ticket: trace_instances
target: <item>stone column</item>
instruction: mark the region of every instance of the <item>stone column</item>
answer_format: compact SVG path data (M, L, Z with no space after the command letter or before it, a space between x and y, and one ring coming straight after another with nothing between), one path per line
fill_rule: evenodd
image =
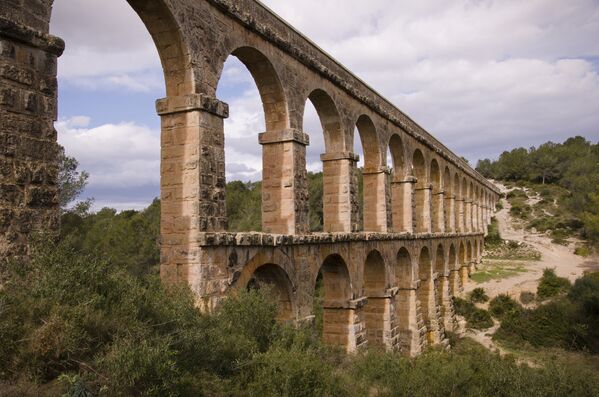
M455 233L457 228L456 225L456 218L455 214L456 208L456 201L455 203L456 195L445 195L445 226L446 230L444 231L451 233Z
M263 147L262 213L262 228L264 233L283 234L304 234L309 232L308 215L308 197L306 163L306 147L309 143L308 135L298 130L292 129L288 129L280 131L270 131L260 134L259 139L260 143Z
M323 307L323 342L330 346L336 346L345 348L347 352L354 352L361 348L366 347L367 343L364 322L364 315L363 308L367 301L364 297L360 299L353 300L343 304L336 302L324 302Z
M402 355L413 357L418 355L422 352L426 345L426 327L424 324L421 311L421 306L417 294L418 282L411 288L400 288L398 291L396 307L399 326L399 337Z
M442 320L444 330L451 332L454 330L455 324L455 320L453 304L451 297L452 296L451 287L451 273L439 275L438 284L439 288L438 289L441 311L440 316Z
M449 285L450 293L452 297L456 297L460 295L462 293L463 289L463 285L462 283L460 270L450 270L449 277Z
M479 206L478 208L478 203L475 201L473 201L472 206L472 221L473 225L472 230L474 232L479 232L478 212Z
M352 220L353 198L352 191L356 187L352 186L353 180L353 170L359 158L360 157L350 152L343 152L339 153L327 153L320 156L323 163L323 203L324 225L324 232L343 232L348 233L354 231L352 224Z
M432 208L433 225L435 225L435 230L432 232L439 233L443 233L446 231L445 222L445 210L444 206L445 198L445 191L440 191L432 194Z
M398 292L398 288L391 288L378 295L369 294L367 298L368 302L364 310L366 329L366 335L369 347L377 346L383 347L388 351L395 351L400 349L399 342L399 330L397 318L396 303L396 296Z
M412 177L408 177L406 180L400 181L395 181L391 183L392 204L392 212L393 232L401 233L402 232L413 233L414 229L413 222L414 200L414 186L416 183L416 179Z
M467 199L465 200L464 201L464 221L465 225L463 231L469 233L473 231L472 212L472 200Z
M415 193L414 197L415 203L415 213L414 217L416 221L416 227L415 229L416 233L431 233L432 228L431 207L431 200L432 186L428 185L423 187L418 187L418 184L415 189Z
M365 168L363 173L364 183L364 230L370 232L375 232L386 233L387 231L387 185L387 177L389 173L389 169L385 166L372 167Z
M468 283L469 279L469 275L470 269L469 264L464 264L460 269L460 277L462 288Z
M156 107L161 119L161 276L164 282L176 282L187 281L197 296L204 297L208 292L206 269L202 267L199 242L199 235L204 232L218 232L226 230L227 224L225 202L224 134L223 121L228 115L228 106L217 99L198 94L186 96L165 98L157 101Z
M465 232L465 200L456 198L455 202L456 210L456 232L462 233Z
M57 59L63 52L64 42L59 38L26 28L10 19L0 18L0 262L12 256L27 257L29 234L36 232L57 233L59 228L59 204L57 188L58 171L57 156L58 149L56 132L53 124L57 117L57 84L56 75ZM4 2L0 7L0 14L11 16L14 6L16 15L19 11L19 2ZM40 5L36 10L30 10L32 19L37 10L45 7Z
M434 280L431 278L427 280L421 280L420 286L418 290L418 298L420 302L424 323L426 327L427 343L430 345L434 345L439 343L441 338L440 338L437 308L436 301Z

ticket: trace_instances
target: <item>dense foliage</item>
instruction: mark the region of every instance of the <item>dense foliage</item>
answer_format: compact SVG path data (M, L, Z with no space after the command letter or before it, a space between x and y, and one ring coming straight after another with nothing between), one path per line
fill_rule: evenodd
M548 142L536 148L519 148L504 152L496 161L485 159L478 162L477 170L487 177L499 180L533 184L541 184L547 186L538 188L542 197L547 202L539 204L549 206L557 199L562 208L571 214L581 223L583 235L595 244L599 243L599 144L593 144L582 137L578 136L559 144ZM544 225L540 224L531 226L547 230L561 226L553 224ZM570 222L569 216L554 217L553 222ZM528 207L518 206L512 211L530 211ZM550 188L552 186L560 187L562 191ZM548 222L547 218L542 222Z
M403 358L396 354L368 351L351 356L323 347L310 329L297 329L276 322L277 309L267 291L241 292L225 301L216 313L204 316L195 309L193 297L187 288L163 286L155 275L138 276L131 274L125 265L77 252L64 242L58 245L39 244L32 263L13 263L0 293L0 390L6 396L37 395L100 396L367 396L401 396L490 395L513 396L591 396L599 394L599 380L588 366L553 360L538 369L519 364L512 358L502 358L471 342L461 341L450 351L430 351L415 359ZM592 302L597 286L585 282L571 298Z
M566 280L562 281L552 271L546 271L540 284L550 285L551 295L556 298L533 309L525 309L513 301L503 298L499 298L495 305L491 301L491 311L496 311L502 318L501 326L495 335L495 339L513 344L537 347L558 347L571 350L581 350L599 354L599 273L590 273L577 280L572 287ZM546 287L539 286L539 293Z

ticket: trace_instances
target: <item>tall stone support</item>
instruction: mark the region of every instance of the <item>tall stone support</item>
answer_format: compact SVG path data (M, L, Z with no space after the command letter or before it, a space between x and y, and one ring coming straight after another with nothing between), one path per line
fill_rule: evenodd
M353 200L354 198L352 192L356 189L353 185L353 171L358 160L358 156L349 152L341 153L329 153L321 155L321 159L323 163L323 203L324 225L324 232L350 232L354 231L352 216L353 211Z
M423 351L426 346L426 336L427 330L422 317L421 307L416 288L410 289L400 289L398 291L396 308L399 327L399 341L402 354L408 356L413 357L418 355Z
M57 86L56 74L57 60L64 48L62 40L53 36L33 31L10 20L0 18L0 262L10 256L24 257L28 255L28 239L30 234L36 232L57 233L59 226L59 205L57 188L58 170L57 157L58 153L57 136L53 123L57 117L57 108L56 104ZM16 5L9 2L4 10L0 5L0 14L11 11Z
M442 190L438 192L432 193L432 218L433 232L438 233L443 233L446 231L445 220L445 210L444 206L445 202L445 194Z
M411 177L403 181L393 182L391 183L392 205L392 214L393 232L402 232L413 233L414 229L413 221L414 203L414 186L416 182L416 179Z
M463 199L457 199L456 197L455 204L456 210L455 215L456 213L456 231L461 233L465 232L465 203Z
M466 232L473 232L472 210L472 201L467 199L468 200L464 200L464 222L465 226L463 231Z
M363 308L366 303L366 299L362 298L357 300L351 301L346 305L341 306L335 302L325 302L323 315L324 317L323 342L328 345L345 348L347 352L354 352L367 346L366 331L364 324L364 312Z
M480 207L478 202L474 202L473 205L473 220L474 225L473 229L475 232L479 232L483 229L481 229L480 212Z
M378 347L383 348L388 351L395 351L400 349L399 342L399 330L397 318L396 303L396 296L399 288L394 288L386 291L379 296L368 296L368 301L364 308L364 315L366 327L366 336L369 347Z
M460 271L460 279L462 287L466 285L468 283L470 271L470 267L469 264L465 264L460 268L459 273Z
M441 310L440 317L445 331L453 332L455 325L455 316L453 304L451 297L452 296L451 289L451 282L450 277L451 273L444 275L440 275L437 282L438 286L437 292L439 296L440 310Z
M449 287L450 293L452 297L456 297L460 295L461 294L463 290L463 286L461 277L461 273L459 269L455 270L451 270L449 274Z
M161 118L161 276L164 281L169 282L188 281L195 292L204 291L204 278L198 241L199 234L203 232L220 232L226 230L227 224L225 202L225 172L223 119L228 116L228 106L218 100L200 95L167 98L157 101L157 111Z
M388 186L387 179L389 171L386 166L366 168L363 173L364 183L364 231L387 233L388 225L387 202Z
M447 195L446 193L445 198L444 210L445 222L445 232L454 233L457 231L456 224L456 214L455 216L456 206L455 195Z
M264 233L283 234L304 234L309 232L308 215L308 196L306 162L306 147L309 143L308 135L298 130L288 129L280 131L270 131L260 134L259 140L263 148L262 214L262 228Z
M438 313L435 292L435 286L433 278L426 280L421 280L420 288L418 290L418 298L420 302L424 323L426 330L426 337L428 345L434 345L440 343L441 337L439 330Z
M415 202L415 212L414 216L416 225L415 228L416 233L432 233L431 200L432 188L430 185L423 187L416 186L414 198Z

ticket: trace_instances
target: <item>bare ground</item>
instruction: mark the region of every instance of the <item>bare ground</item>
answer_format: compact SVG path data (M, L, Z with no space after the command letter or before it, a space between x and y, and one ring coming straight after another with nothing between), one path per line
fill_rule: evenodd
M541 254L541 259L537 261L508 261L523 264L528 271L512 277L480 283L470 282L465 288L465 294L478 287L484 288L490 299L500 294L507 294L519 302L521 292L526 291L535 293L544 268L553 268L558 276L568 278L571 282L580 277L587 270L599 270L599 263L597 259L583 258L574 254L573 244L566 246L554 244L549 237L543 234L537 234L521 229L515 228L509 213L511 207L507 200L502 200L503 209L495 214L498 224L500 233L503 239L524 242L538 250ZM492 336L498 327L497 323L493 328L483 331L467 330L465 334L492 350L498 349L501 354L505 352L492 341ZM496 184L503 192L509 191L502 184Z

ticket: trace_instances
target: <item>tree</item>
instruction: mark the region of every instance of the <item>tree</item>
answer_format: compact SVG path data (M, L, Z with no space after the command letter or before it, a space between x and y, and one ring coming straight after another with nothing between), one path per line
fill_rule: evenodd
M62 211L66 211L67 207L80 195L88 184L89 174L85 171L78 171L79 163L74 157L66 156L64 147L59 146L59 153L58 158L59 162L58 185L60 207ZM91 199L77 205L75 209L82 210L88 210L91 203Z

